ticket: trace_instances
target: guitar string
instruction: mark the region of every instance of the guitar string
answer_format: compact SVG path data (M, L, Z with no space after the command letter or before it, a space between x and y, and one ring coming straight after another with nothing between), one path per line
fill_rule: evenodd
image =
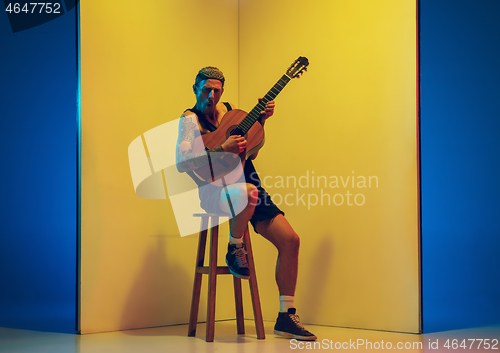
M282 90L291 79L287 76L283 75L281 79L277 82L263 98L252 110L240 123L237 128L240 130L242 135L246 134L260 116L260 112L265 108L265 104L274 99Z

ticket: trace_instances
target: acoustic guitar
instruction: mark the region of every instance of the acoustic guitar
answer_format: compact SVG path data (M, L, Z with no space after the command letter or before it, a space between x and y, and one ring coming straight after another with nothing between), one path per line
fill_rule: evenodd
M222 119L218 128L213 132L199 136L195 139L193 147L193 152L200 152L205 150L212 149L223 144L230 136L235 135L245 136L247 143L246 149L239 154L224 152L216 152L224 154L222 158L214 158L209 156L214 153L206 155L209 159L209 163L195 170L195 174L201 179L216 185L229 184L236 182L241 176L246 159L261 148L264 144L264 129L260 123L256 124L260 116L260 112L264 111L267 103L273 100L293 78L300 77L309 64L308 59L304 57L299 57L287 70L281 78L268 92L263 98L248 114L244 111L237 109L232 110L226 113Z

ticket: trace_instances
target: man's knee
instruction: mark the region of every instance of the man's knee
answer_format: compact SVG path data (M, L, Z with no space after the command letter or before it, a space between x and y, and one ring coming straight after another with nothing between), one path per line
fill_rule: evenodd
M292 246L298 250L300 246L300 238L297 233L293 232L293 236L292 234L291 239Z
M256 186L252 184L246 183L246 191L248 199L248 203L252 206L254 206L257 204L258 200L258 190Z
M286 250L294 252L298 252L300 245L300 239L298 235L298 234L293 231L289 232L284 238L282 242L283 250L287 249Z
M228 187L228 194L224 194L224 190L221 194L221 200L223 203L227 203L227 197L228 195L232 205L235 209L235 211L240 212L244 209L249 207L254 208L257 202L258 198L258 190L254 185L246 183L247 184L242 183L238 184L234 184Z

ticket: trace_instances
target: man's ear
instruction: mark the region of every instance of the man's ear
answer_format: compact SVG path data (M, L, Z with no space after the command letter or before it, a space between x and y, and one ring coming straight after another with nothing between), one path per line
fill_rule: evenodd
M196 84L193 84L193 91L196 95L197 92L197 88Z

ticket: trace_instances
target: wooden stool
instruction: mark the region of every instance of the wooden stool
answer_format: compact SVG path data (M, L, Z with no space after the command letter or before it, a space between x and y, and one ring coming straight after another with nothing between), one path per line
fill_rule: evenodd
M216 275L230 274L228 266L217 266L218 240L218 227L219 215L210 213L203 213L201 214L194 214L195 217L201 217L201 227L199 235L199 239L196 262L191 309L189 323L188 336L194 337L196 332L202 277L203 274L207 274L209 278L207 309L207 317L206 342L213 342L214 338L215 315L216 293ZM255 270L249 232L247 228L244 234L243 240L247 252L247 256L250 274L249 282L253 307L256 330L258 339L264 339L265 335ZM245 334L243 309L241 279L233 276L237 326L237 330L238 334ZM206 246L207 232L209 219L211 220L210 237L210 242L209 265L204 267L205 250Z

